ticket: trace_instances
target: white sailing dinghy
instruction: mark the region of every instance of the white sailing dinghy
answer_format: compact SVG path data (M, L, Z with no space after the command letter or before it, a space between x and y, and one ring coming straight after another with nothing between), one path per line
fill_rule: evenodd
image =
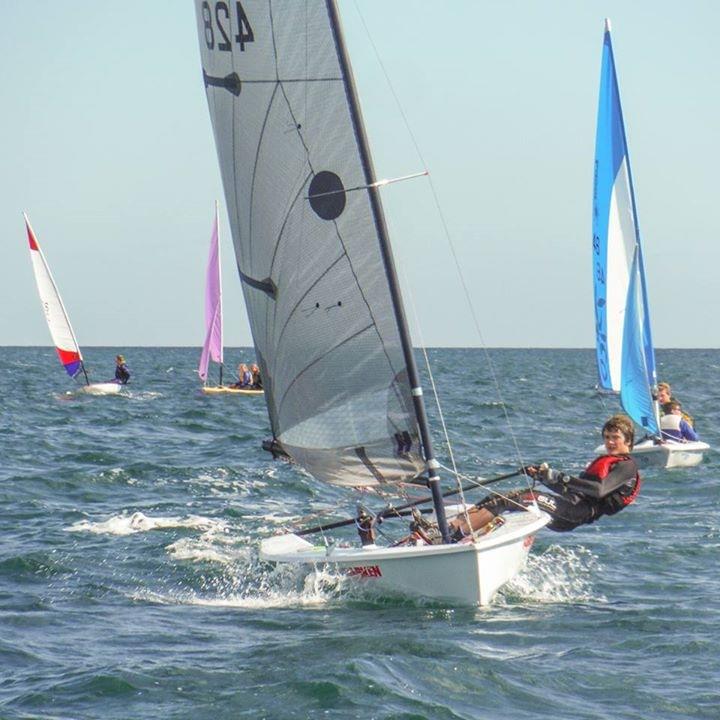
M392 591L468 604L488 604L498 589L522 568L535 535L550 519L538 510L511 513L503 526L466 544L451 544L435 458L386 226L335 0L248 0L233 4L195 0L203 72L237 261L275 442L280 449L320 481L351 487L386 486L426 476L443 544L348 547L312 544L293 532L262 541L259 556L271 562L331 565L358 579Z
M51 273L26 214L24 214L32 264L37 287L50 333L60 361L71 378L75 379L82 373L86 384L77 388L76 392L97 395L117 394L121 385L112 382L90 383L83 361L82 355L66 311Z
M661 440L658 403L656 399L657 383L655 356L651 332L645 271L629 158L610 33L610 22L606 20L603 49L596 138L593 208L593 270L596 332L596 353L600 390L619 393L622 408L649 436L635 445L632 454L641 466L684 467L697 465L709 447L708 443Z
M215 213L206 274L205 301L205 320L206 334L197 373L203 381L202 393L209 394L263 395L263 389L243 388L235 388L223 384L223 335L222 292L219 235L219 220L218 205L216 201L215 208ZM219 378L218 385L207 385L210 360L219 365Z

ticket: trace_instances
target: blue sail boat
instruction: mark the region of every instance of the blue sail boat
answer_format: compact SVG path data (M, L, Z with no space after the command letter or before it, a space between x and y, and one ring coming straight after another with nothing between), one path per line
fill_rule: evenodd
M641 239L626 137L611 38L610 21L605 20L596 139L593 205L593 267L598 385L601 390L618 393L623 410L644 430L646 437L634 447L633 455L644 465L659 465L665 467L691 466L699 463L709 446L702 442L677 442L661 439L660 419L656 395L657 377Z

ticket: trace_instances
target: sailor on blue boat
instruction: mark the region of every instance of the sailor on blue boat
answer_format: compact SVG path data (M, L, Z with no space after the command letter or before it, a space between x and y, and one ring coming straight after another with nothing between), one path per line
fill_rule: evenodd
M670 384L666 382L659 382L657 385L657 400L661 416L669 411L664 408L669 402L677 402L682 405L678 399L672 396L672 390ZM681 411L682 419L693 428L695 424L692 416L683 409Z
M513 491L507 495L494 494L481 500L466 514L459 514L451 524L453 541L460 542L473 532L486 533L502 522L501 513L523 510L535 504L553 518L547 527L555 532L565 532L596 521L602 516L615 514L634 502L640 491L641 482L637 466L630 454L634 440L634 427L631 419L624 415L614 415L603 426L602 433L606 454L595 458L577 477L552 469L545 464L525 468L525 473L552 491L544 492L534 489Z
M662 406L662 415L660 419L660 426L663 439L668 439L686 442L699 440L699 437L692 427L684 418L681 404L676 400L671 400Z

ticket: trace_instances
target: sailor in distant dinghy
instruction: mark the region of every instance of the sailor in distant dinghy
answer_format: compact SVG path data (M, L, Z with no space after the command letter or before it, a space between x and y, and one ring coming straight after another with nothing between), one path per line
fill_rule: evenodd
M128 383L131 375L126 363L123 355L116 355L116 364L114 382L118 384L124 385Z
M607 454L594 459L577 478L550 468L546 465L525 467L526 473L550 489L553 493L543 493L533 489L516 491L506 495L494 495L482 500L465 515L459 515L451 524L454 541L459 542L471 535L467 521L468 517L473 530L482 533L487 526L489 531L499 522L501 513L522 510L535 503L553 518L547 527L556 532L570 531L582 525L594 522L602 516L615 514L633 502L639 494L641 482L637 466L630 454L634 439L634 429L631 419L623 415L615 415L606 422L602 432Z
M252 373L246 364L242 363L239 364L237 369L238 381L230 385L229 387L235 389L251 389L253 386L253 378Z
M684 419L681 404L675 400L671 400L662 406L663 415L661 416L660 425L663 440L667 439L684 442L694 442L699 440L699 437L690 424Z
M670 411L665 409L665 407L668 403L675 402L682 406L679 400L678 400L672 396L672 390L670 384L666 382L659 382L657 386L657 400L659 407L661 417ZM694 418L683 409L681 412L682 419L693 429L695 425Z

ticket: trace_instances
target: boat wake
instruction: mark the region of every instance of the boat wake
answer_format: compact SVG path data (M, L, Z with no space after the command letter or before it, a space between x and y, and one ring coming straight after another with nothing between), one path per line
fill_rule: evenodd
M573 548L557 545L552 545L540 555L530 555L526 567L501 590L501 596L511 602L519 600L544 603L574 603L591 601L604 603L605 599L593 593L592 577L601 569L598 558L587 549L582 547Z
M129 515L124 514L112 517L102 522L93 522L86 520L79 521L65 529L69 532L88 532L96 534L125 535L149 531L176 528L196 529L212 533L224 532L227 526L225 521L198 516L174 517L161 517L153 518L145 515L141 512L136 512Z
M330 603L342 598L346 577L326 570L317 570L308 574L305 569L290 565L271 570L256 558L234 564L232 574L226 574L221 577L205 578L198 589L182 591L173 590L167 593L161 593L143 588L138 590L131 596L133 600L169 605L193 605L250 609L326 607Z

